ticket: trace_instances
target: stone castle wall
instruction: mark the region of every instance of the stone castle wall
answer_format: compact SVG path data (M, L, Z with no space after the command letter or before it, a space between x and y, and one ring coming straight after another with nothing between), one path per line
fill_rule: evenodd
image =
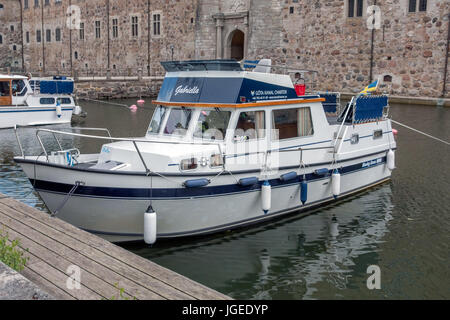
M137 74L138 69L142 69L145 74L161 74L162 70L159 61L172 59L172 46L174 59L192 59L194 46L195 0L185 1L186 5L180 6L178 1L152 0L101 0L97 1L77 0L55 2L51 0L46 5L44 0L39 0L39 7L34 7L34 1L29 0L29 7L23 10L24 20L24 34L29 34L29 41L25 41L24 47L26 66L27 70L34 72L69 74L75 69L79 75L105 74L109 68L112 74ZM159 32L154 32L154 15L159 15ZM133 35L132 28L133 17L137 17L137 33ZM37 42L36 32L43 29L41 42ZM57 40L57 29L61 30L61 40ZM117 21L117 31L113 31L115 21ZM99 23L99 36L97 32L97 23ZM51 34L47 40L47 29ZM79 15L81 24L76 23Z
M272 58L274 64L318 71L315 89L335 91L358 92L370 82L372 68L372 80L381 79L383 91L396 95L438 97L442 94L450 9L450 0L427 0L427 11L408 13L409 0L379 0L375 2L381 10L380 27L373 32L367 26L368 15L365 10L376 1L363 0L363 16L348 17L349 0L92 0L48 0L38 0L39 7L35 7L35 0L28 0L28 8L23 8L24 59L26 70L37 72L86 75L106 75L108 69L111 75L136 75L141 68L143 75L158 76L164 74L159 61L170 60L231 58L236 49L235 36L239 31L245 36L242 45L243 56L248 59ZM15 24L15 31L7 36L9 43L0 45L0 66L21 61L19 0L0 0L4 7L0 12L1 27L0 32L6 34L9 24ZM80 8L81 21L84 25L84 39L80 39L80 30L67 28L68 5L74 5ZM132 17L138 17L137 36L132 34ZM160 34L155 34L155 14L160 16ZM117 38L113 36L113 22L116 18L118 22ZM96 37L95 21L100 21L100 38ZM36 42L36 31L41 29L42 42ZM56 42L56 29L61 29L61 40ZM46 41L46 29L51 31L50 42ZM17 44L16 52L11 52L11 43ZM446 96L450 97L448 84Z
M1 37L0 46L0 68L3 69L20 70L22 67L22 61L21 54L22 48L21 44L20 15L20 2L17 0L0 0L0 39Z

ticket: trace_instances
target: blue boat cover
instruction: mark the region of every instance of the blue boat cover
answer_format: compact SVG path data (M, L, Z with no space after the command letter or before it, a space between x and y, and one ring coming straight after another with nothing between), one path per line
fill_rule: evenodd
M365 95L357 98L355 107L354 120L355 123L361 123L380 120L383 115L383 110L388 104L388 96L377 96Z
M338 94L336 93L321 93L320 96L321 98L325 98L325 100L327 101L323 102L323 107L325 112L328 113L336 113L337 111L338 102L337 96L338 98Z
M73 94L74 90L74 82L71 80L41 80L40 83L40 93L45 94Z

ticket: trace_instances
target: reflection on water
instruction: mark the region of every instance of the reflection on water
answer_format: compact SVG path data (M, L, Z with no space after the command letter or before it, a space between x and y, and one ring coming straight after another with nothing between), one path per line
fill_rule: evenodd
M390 182L301 218L294 216L265 225L196 239L159 242L153 247L138 244L126 245L128 249L155 262L235 298L246 299L450 299L449 272L450 208L450 148L397 126L400 132L398 138L397 167ZM81 127L109 127L113 136L144 136L153 109L150 105L134 114L123 108L91 103L82 103L89 116ZM45 211L44 206L19 168L12 162L13 154L19 154L13 130L0 130L0 191ZM391 106L391 112L394 119L446 140L450 140L450 109L414 106ZM42 152L35 139L35 128L27 128L20 131L25 151L31 155ZM367 269L370 265L378 265L381 270L381 290L368 290L366 284L368 276ZM70 147L74 142L84 152L98 152L101 143L77 139L64 139L64 145ZM52 136L43 136L47 148L57 148ZM129 105L136 101L124 101Z
M361 286L359 282L366 277L366 269L369 265L380 263L377 248L383 241L383 237L388 231L388 224L392 219L392 192L389 183L376 189L348 200L336 206L329 207L302 219L292 217L272 224L186 243L173 241L161 244L151 249L140 247L126 246L132 251L174 270L182 270L183 274L193 279L203 279L202 283L240 299L307 299L339 297L341 291Z

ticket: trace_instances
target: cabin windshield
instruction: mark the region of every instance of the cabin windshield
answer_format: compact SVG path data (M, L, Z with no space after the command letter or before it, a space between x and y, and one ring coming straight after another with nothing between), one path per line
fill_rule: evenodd
M182 107L175 108L171 108L168 117L163 133L169 135L173 135L182 136L186 135L192 116L193 110L188 108Z
M211 140L224 140L226 132L231 116L231 111L224 111L217 109L206 109L200 111L200 114L196 126L194 137L199 138Z
M148 129L148 134L157 134L160 132L162 124L163 121L167 111L167 107L160 106L155 109L153 116Z
M15 96L23 96L26 94L27 88L26 90L26 85L24 81L20 79L21 80L13 80L12 83L12 94Z

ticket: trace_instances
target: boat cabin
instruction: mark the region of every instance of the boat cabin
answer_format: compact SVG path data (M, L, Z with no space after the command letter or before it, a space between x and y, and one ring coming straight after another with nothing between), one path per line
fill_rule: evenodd
M272 140L283 140L314 135L312 106L325 100L318 95L303 96L299 97L289 75L271 74L269 66L251 71L244 70L239 63L233 60L169 62L162 63L167 72L166 76L158 97L153 103L158 105L150 124L147 136L174 137L194 140L198 139L220 141L224 141L228 131L232 135L231 139L235 142L264 139L267 129L272 129ZM323 121L323 112L318 112L316 117Z
M74 89L73 80L64 77L42 78L36 78L30 79L24 76L14 75L0 75L0 106L39 106L74 105L74 101L72 96Z

